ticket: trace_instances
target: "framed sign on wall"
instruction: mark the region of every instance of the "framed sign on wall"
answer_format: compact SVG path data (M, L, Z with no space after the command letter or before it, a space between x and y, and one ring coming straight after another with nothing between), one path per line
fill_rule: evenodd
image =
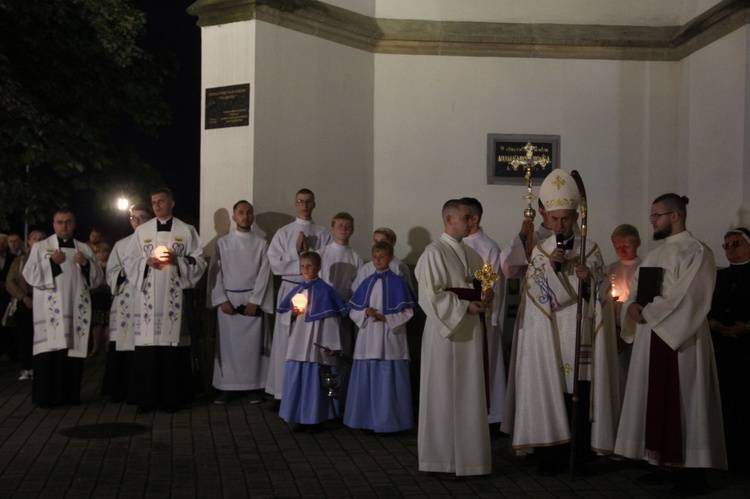
M506 134L487 134L487 184L525 185L525 168L523 162L530 163L527 154L527 143L537 148L532 152L531 162L537 163L532 168L532 179L542 180L554 169L559 168L560 162L560 135ZM515 160L516 166L511 165Z

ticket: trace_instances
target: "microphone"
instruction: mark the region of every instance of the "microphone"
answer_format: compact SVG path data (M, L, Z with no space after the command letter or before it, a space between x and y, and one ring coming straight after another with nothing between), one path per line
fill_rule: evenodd
M564 243L564 235L562 234L556 234L556 240L557 248L565 249L564 248L565 244ZM561 263L556 261L555 266L555 272L560 272L561 270Z

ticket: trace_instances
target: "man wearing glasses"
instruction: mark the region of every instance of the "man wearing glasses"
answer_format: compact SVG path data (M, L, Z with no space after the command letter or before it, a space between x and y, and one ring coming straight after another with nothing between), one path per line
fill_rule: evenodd
M113 297L109 324L110 342L107 354L107 359L101 394L110 397L112 402L124 401L127 397L134 349L135 325L135 318L137 307L136 293L133 284L134 279L129 279L124 267L124 261L128 245L133 238L132 234L115 243L106 267L106 278ZM137 204L130 208L130 224L134 232L142 224L151 219L151 211L147 204Z
M750 443L750 429L747 422L750 417L750 401L747 396L747 388L750 384L750 372L747 368L747 363L750 358L750 279L750 230L744 227L739 227L726 232L722 246L730 265L726 268L718 270L711 310L708 315L716 358L717 368L721 390L726 445L730 469L747 469L750 459L746 452Z
M296 192L294 205L297 212L296 220L278 230L274 235L267 252L273 274L281 277L281 283L278 294L278 304L290 293L293 288L304 280L300 273L299 254L308 251L318 251L332 242L332 236L326 228L315 224L312 220L312 214L315 207L315 195L311 190L304 188ZM283 380L285 368L291 314L286 314L275 322L266 387L266 391L276 399L272 409L278 410L283 390Z
M640 268L661 268L661 286L650 303L638 304L640 275L634 278L628 301L623 306L622 339L634 345L615 449L615 453L629 458L646 460L660 468L638 479L647 484L677 483L672 491L678 495L695 495L707 492L705 468L727 469L719 388L710 333L707 319L716 272L714 257L709 248L692 236L686 229L687 197L669 193L658 197L652 204L650 218L654 240L665 240L664 244L649 253Z

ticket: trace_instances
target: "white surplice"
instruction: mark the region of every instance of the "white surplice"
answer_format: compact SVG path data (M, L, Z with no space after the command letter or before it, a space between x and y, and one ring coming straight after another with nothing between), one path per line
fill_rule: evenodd
M727 464L719 387L712 342L706 316L710 309L716 274L715 260L710 249L685 230L667 238L664 244L650 252L640 266L664 268L661 292L642 312L647 324L636 324L625 311L638 295L638 273L634 277L630 289L630 299L623 306L623 327L621 335L626 342L633 342L632 357L615 452L626 457L646 460L645 435L651 337L652 330L678 354L682 423L684 466L690 468L708 468L727 469Z
M359 329L353 357L356 360L409 360L409 356L406 332L406 324L414 314L413 308L406 308L401 311L384 315L386 322L378 321L366 316L366 310L349 310L349 316ZM381 282L372 287L369 304L377 312L382 314L384 300Z
M549 256L556 248L556 238L548 238L534 248L526 275L523 315L519 317L513 342L505 416L501 430L510 434L513 448L520 449L569 443L571 436L564 395L573 392L578 279L575 275L575 266L580 254L580 239L576 236L573 250L566 250L566 258L570 261L561 272L556 272L549 261ZM605 454L612 453L620 408L617 379L616 340L613 304L608 294L609 282L603 272L603 262L598 246L590 239L587 243L586 263L592 275L589 300L583 303L581 330L581 350L590 352L591 363L581 362L579 380L591 380L591 396L590 407L578 409L591 419L591 448L597 452Z
M58 237L54 235L34 244L22 274L28 285L34 287L33 294L34 337L33 355L67 348L69 357L86 358L88 351L88 343L92 310L89 290L100 285L103 280L103 271L91 249L84 243L74 240L75 248L59 248ZM53 277L51 255L59 250L65 254L65 260L60 266L62 273ZM75 262L75 255L78 250L88 259L88 283L80 265Z
M336 290L343 302L347 303L353 292L352 285L357 275L358 271L363 265L363 259L350 247L339 244L334 241L324 247L320 250L321 260L321 266L320 277L329 284Z
M134 347L136 315L138 310L135 289L131 281L127 278L123 263L127 248L133 236L132 234L115 243L106 267L106 278L112 294L112 303L110 311L109 330L110 340L115 342L117 351L133 351Z
M256 304L266 314L273 314L273 282L267 255L268 243L253 232L241 232L236 230L218 240L212 264L217 266L216 279L211 292L211 303L214 308L227 301L234 307L243 307L249 303ZM261 389L265 387L270 353L268 323L265 315L251 316L226 314L219 307L217 345L214 365L213 386L219 390L238 391Z
M424 471L454 473L458 475L482 475L492 473L492 464L483 367L483 330L478 316L468 313L468 301L460 300L457 295L445 288L473 288L465 279L483 266L482 258L469 247L442 233L439 239L427 246L416 266L420 305L427 317L422 341L418 441L419 470Z
M194 227L172 217L171 231L157 231L157 218L152 219L137 228L125 252L124 263L127 275L132 279L137 293L139 315L135 330L135 346L190 346L189 325L183 319L184 308L183 297L183 290L195 287L206 269L206 262L202 255L202 244ZM161 245L173 250L177 258L177 264L167 266L158 271L147 266L147 261Z
M493 286L495 296L493 301L491 318L492 322L492 330L488 337L488 349L490 373L490 406L489 423L498 423L502 421L504 411L506 388L506 378L502 339L502 331L503 319L502 315L505 287L505 279L501 268L500 249L497 243L488 236L480 226L477 232L464 238L463 242L477 252L485 263L489 262L492 266L494 272L498 274L499 278Z
M297 218L295 221L279 229L274 235L267 253L271 269L274 275L281 277L281 282L277 296L277 303L280 303L293 288L304 280L300 273L300 266L299 259L296 249L296 244L299 233L302 232L307 236L310 250L318 251L332 241L330 232L325 228L308 221ZM266 384L266 392L278 399L282 398L283 388L283 381L286 364L286 358L291 319L291 314L283 314L277 317L274 328L268 374Z

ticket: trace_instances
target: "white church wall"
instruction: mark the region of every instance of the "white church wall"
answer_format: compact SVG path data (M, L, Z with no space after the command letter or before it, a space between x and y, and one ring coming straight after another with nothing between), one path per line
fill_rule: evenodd
M748 154L749 139L748 134L748 28L744 27L691 55L683 61L680 85L683 94L680 124L682 128L680 149L685 155L680 161L686 174L678 185L680 194L685 194L691 199L688 208L688 227L694 235L705 242L713 251L719 267L728 264L720 245L726 230L741 225L750 226L750 174Z
M350 244L368 260L371 237L373 194L372 190L373 160L373 54L265 23L257 23L254 179L253 194L256 204L258 232L271 236L280 226L294 220L294 194L302 187L310 188L316 195L315 222L329 228L333 214L344 210L355 217L355 232Z
M396 254L412 264L428 242L441 233L440 206L451 197L474 196L485 205L484 230L501 244L517 234L522 219L524 187L486 184L486 135L490 133L550 134L561 136L561 167L566 170L578 169L586 185L589 202L589 237L601 243L607 262L615 258L608 237L615 226L626 221L644 229L645 184L651 161L676 156L678 96L676 90L677 63L652 63L636 62L375 55L375 225L391 225L400 237ZM649 98L650 92L660 97L658 103ZM660 144L658 151L650 151L650 144Z
M245 199L253 203L253 180L254 176L253 151L255 76L255 20L202 28L202 34L201 177L201 198L200 217L201 235L207 256L212 254L215 240L229 231L232 206L237 200ZM246 83L250 83L250 113L249 126L205 130L205 89Z

